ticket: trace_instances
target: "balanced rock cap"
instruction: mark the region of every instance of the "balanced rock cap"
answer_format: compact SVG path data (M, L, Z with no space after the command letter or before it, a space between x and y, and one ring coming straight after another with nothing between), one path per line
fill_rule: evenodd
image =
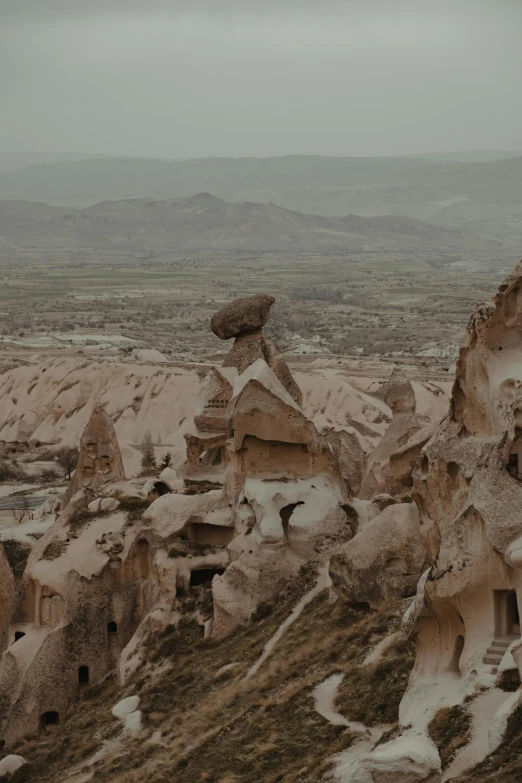
M224 340L228 340L241 334L258 330L264 326L268 320L271 306L275 301L274 297L264 294L260 294L238 299L226 305L211 318L211 329L215 335Z

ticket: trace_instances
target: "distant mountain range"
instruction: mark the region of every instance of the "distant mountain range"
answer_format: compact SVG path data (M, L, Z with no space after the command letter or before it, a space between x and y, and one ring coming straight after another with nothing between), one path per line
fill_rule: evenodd
M517 242L522 235L522 156L506 158L507 153L478 152L387 158L341 158L297 155L273 158L208 158L180 161L143 158L85 157L23 165L23 155L15 161L0 157L0 199L20 199L79 208L107 199L154 199L159 200L188 197L199 192L209 192L230 202L256 202L276 204L287 209L314 215L333 216L355 214L367 217L386 214L397 214L447 225L465 225L472 231L504 240L511 233Z
M392 251L428 249L468 252L497 250L500 244L462 229L452 229L412 218L394 215L329 217L299 213L275 205L246 202L230 203L205 192L191 197L165 200L135 199L104 201L80 210L24 201L0 201L0 242L14 248L95 248L228 250L239 249L258 251L281 250L344 249L348 251L388 249Z

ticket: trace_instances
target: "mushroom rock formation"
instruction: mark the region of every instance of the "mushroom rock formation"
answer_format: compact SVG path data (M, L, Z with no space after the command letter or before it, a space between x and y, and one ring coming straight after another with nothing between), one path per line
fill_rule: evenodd
M418 596L405 619L404 632L416 634L417 661L400 708L400 725L414 724L417 731L426 731L428 722L439 708L462 703L466 697L497 685L511 689L520 683L520 608L522 604L522 390L522 263L506 281L488 304L479 304L471 318L460 351L450 413L424 448L420 463L414 474L414 496L421 513L421 531L433 564L418 586ZM514 652L509 666L504 665L510 646ZM497 727L493 714L483 717ZM385 757L387 745L380 745L379 754ZM397 758L397 739L393 751Z
M412 385L401 370L394 368L384 391L384 400L393 414L391 423L379 444L369 456L359 495L363 499L371 499L374 495L385 492L402 496L410 494L411 486L411 469L419 455L420 449L429 436L420 445L414 441L409 441L423 428L424 423L416 413L415 393ZM402 453L395 455L403 449Z
M66 507L73 495L80 490L87 490L94 491L109 482L116 482L125 479L122 457L114 427L110 418L102 407L96 406L81 436L79 458L75 472L63 499L62 508Z
M377 608L390 599L414 596L419 578L427 566L427 553L420 534L419 513L414 503L388 505L382 512L365 524L349 542L341 546L330 562L330 574L334 587L341 598L356 605Z
M211 318L211 330L221 339L225 340L235 338L234 344L224 360L223 367L235 367L240 375L260 357L266 362L296 402L301 406L302 394L277 346L263 335L262 328L268 320L270 309L275 300L273 297L262 294L236 300L228 304Z

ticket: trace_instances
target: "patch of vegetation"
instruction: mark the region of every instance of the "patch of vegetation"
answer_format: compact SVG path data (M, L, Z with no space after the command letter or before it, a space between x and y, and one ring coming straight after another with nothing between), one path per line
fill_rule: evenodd
M428 732L439 751L443 771L447 768L454 758L458 750L468 744L471 738L472 718L468 710L460 705L440 709L428 725Z
M2 545L4 552L15 577L19 577L23 574L31 549L30 545L14 539L9 540L3 540Z
M142 519L144 511L149 507L150 503L149 499L130 495L121 495L117 494L116 496L120 504L119 510L126 512L126 519L128 524L131 524Z
M94 516L85 508L84 509L78 510L71 518L69 522L69 532L74 535L77 535L80 531L84 529L89 522Z
M59 558L67 549L67 543L59 539L55 539L46 546L44 550L42 555L42 559L47 560L53 560Z
M16 462L3 459L0 462L0 483L7 482L19 482L27 480L27 474Z
M381 723L397 723L400 702L408 685L409 676L415 661L415 647L412 642L402 644L398 643L389 649L383 658L372 665L362 666L356 661L348 667L343 681L338 691L335 703L337 710L352 720L371 726Z

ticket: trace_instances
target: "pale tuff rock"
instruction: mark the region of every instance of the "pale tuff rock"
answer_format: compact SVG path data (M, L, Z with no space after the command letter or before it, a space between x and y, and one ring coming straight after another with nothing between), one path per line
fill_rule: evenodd
M26 764L26 762L24 758L18 755L11 754L4 757L0 762L0 777L5 776L11 775L17 771L18 769Z
M410 730L400 737L376 748L370 753L364 754L341 772L340 783L439 783L441 776L441 768L439 755L436 747L432 741L427 735Z
M136 711L138 709L140 702L140 697L136 695L125 698L116 704L112 709L112 715L122 721L131 713Z
M80 439L80 450L78 462L73 478L63 500L62 506L64 509L72 496L80 489L87 490L94 492L104 484L117 482L125 479L123 463L117 437L112 422L105 411L101 407L96 407Z
M392 412L393 418L381 441L369 457L365 473L363 477L360 492L360 498L370 499L379 492L387 492L402 497L411 494L412 479L411 472L423 446L431 436L432 432L428 427L420 437L418 434L426 423L416 414L416 398L412 384L401 371L394 369L384 392L384 400Z
M418 510L414 503L388 505L381 513L366 523L348 543L344 544L330 562L330 573L335 589L343 599L359 604L377 608L388 599L415 595L418 580L426 566L427 554L421 539Z

